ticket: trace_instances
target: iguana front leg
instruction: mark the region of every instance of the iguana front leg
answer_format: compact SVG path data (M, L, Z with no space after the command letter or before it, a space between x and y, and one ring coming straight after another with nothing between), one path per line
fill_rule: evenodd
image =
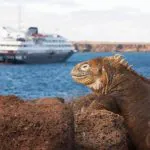
M115 113L120 114L120 111L118 107L116 102L116 98L112 96L106 95L101 95L99 96L98 96L96 100L91 103L90 107L97 109L106 109Z

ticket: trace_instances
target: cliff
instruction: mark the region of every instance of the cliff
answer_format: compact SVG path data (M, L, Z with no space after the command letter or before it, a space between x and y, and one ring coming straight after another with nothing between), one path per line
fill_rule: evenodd
M83 52L109 52L120 51L125 52L134 51L138 52L143 51L149 51L150 53L150 43L129 43L121 42L123 43L115 42L100 42L84 41L80 41L78 42L74 41L71 43L73 43L76 49L77 50Z

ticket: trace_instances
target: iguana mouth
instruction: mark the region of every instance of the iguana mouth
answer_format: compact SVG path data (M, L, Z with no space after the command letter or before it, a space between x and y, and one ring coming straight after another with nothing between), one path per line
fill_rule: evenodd
M73 78L77 78L80 79L85 78L89 75L88 74L84 72L80 73L74 73L72 70L71 74Z
M87 75L79 75L81 76L77 75L72 75L72 77L76 82L88 85L93 83L94 79L93 81L93 78L90 77L90 75L88 79Z
M72 78L82 79L88 77L86 75L78 76L80 75L72 75Z

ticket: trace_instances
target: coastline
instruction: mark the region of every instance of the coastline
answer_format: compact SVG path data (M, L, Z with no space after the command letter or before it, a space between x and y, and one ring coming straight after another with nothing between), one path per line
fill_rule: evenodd
M133 43L135 42L104 42L88 41L72 41L73 45L74 45L76 50L82 52L119 52L117 51L122 52L150 52L150 43L138 42Z

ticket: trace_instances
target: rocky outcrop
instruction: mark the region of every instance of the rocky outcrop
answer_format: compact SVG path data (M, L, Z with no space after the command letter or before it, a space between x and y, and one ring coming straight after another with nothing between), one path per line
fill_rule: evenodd
M76 41L72 42L74 45L76 49L77 50L83 52L110 52L119 51L123 52L130 51L138 51L136 52L143 51L150 51L150 44L148 43L123 43L107 42L98 42L84 41L74 42Z
M62 98L56 97L53 98L53 97L49 98L43 98L32 100L31 103L40 104L48 105L52 105L60 103L64 103L66 101Z
M74 111L75 117L75 135L76 149L79 150L118 150L128 150L128 133L124 125L124 121L123 117L119 116L119 115L106 110L105 108L101 107L101 104L96 100L97 98L94 94L90 94L72 102L71 105Z
M128 137L128 133L124 125L124 119L119 115L106 110L99 102L96 95L90 93L89 95L81 97L69 103L64 103L64 100L61 98L46 98L38 99L30 101L24 101L15 96L0 96L0 149L3 150L111 150L128 150L128 145L129 141Z
M74 142L74 134L73 115L71 109L67 106L57 99L43 99L37 100L33 102L26 102L14 96L0 96L0 149L3 150L73 150Z

